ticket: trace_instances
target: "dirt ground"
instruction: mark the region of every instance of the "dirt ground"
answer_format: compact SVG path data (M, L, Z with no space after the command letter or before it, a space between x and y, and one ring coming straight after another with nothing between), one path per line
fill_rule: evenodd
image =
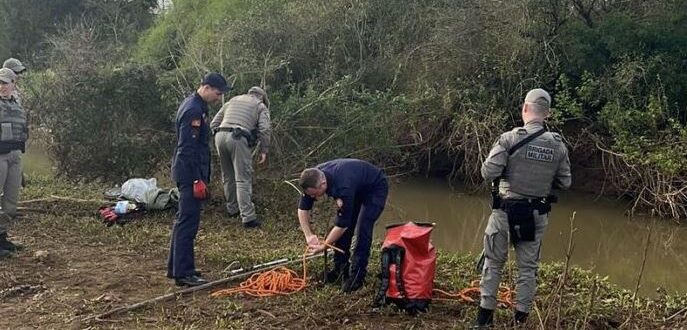
M436 300L429 312L412 317L390 307L373 309L371 305L378 283L376 276L379 255L373 254L366 286L358 292L344 295L337 286L324 286L312 277L305 291L288 296L261 298L238 296L214 298L204 291L96 321L83 321L88 317L125 305L139 302L172 292L177 289L165 275L169 230L175 215L170 211L151 213L123 226L106 227L95 215L99 202L44 201L24 204L26 215L10 227L10 237L24 245L24 250L0 262L0 329L331 329L460 329L468 327L476 311L476 305ZM304 243L294 214L297 197L280 183L262 185L256 203L266 222L260 230L244 230L238 220L224 217L218 193L204 209L200 231L196 243L196 262L204 277L213 280L225 277L224 268L234 260L248 266L285 257L298 258L303 251ZM684 325L684 314L668 322L659 321L685 304L685 297L668 297L644 302L633 311L639 315L628 319L628 293L614 288L591 273L580 271L569 284L570 291L549 295L561 273L561 265L547 265L541 270L542 278L538 305L528 328L547 328L554 320L541 322L543 311L550 311L551 297L562 297L561 328L614 328L627 319L626 327L640 329L648 325L671 328ZM473 256L459 256L441 252L435 284L443 289L457 291L479 276L471 270ZM82 188L94 192L77 198L101 199L102 187L84 186L77 189L47 180L34 182L39 187L27 189L22 200L44 198L50 195L73 196ZM318 233L325 233L328 216L316 214ZM308 262L308 274L318 274L322 268L322 260ZM497 324L506 324L510 312L503 309L497 313ZM300 273L300 263L290 267ZM654 316L641 316L651 311Z

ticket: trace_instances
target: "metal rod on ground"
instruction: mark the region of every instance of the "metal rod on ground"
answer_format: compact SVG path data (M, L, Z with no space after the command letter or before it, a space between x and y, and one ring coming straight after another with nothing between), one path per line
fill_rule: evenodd
M326 250L324 254L323 252L323 283L327 283L327 271L328 273L327 264L327 255Z
M186 294L207 289L239 279L265 270L275 266L282 266L292 264L298 262L302 262L304 258L297 258L299 259L289 260L287 258L285 262L279 263L270 262L268 266L253 269L240 274L233 275L225 278L207 283L203 285L192 287L160 296L154 298L130 305L119 307L103 313L85 318L81 321L85 322L93 320L99 320L106 317L120 313L134 310L145 306L151 304L165 301L180 297ZM313 259L322 256L327 252L324 253L305 257L305 260Z
M251 270L258 269L258 268L263 269L267 267L272 266L280 265L280 264L288 262L290 260L287 258L282 258L284 259L280 259L265 263L261 264L255 265L251 268ZM229 271L229 275L233 275L239 273L245 272L246 270L242 268L238 268L240 269L236 269Z

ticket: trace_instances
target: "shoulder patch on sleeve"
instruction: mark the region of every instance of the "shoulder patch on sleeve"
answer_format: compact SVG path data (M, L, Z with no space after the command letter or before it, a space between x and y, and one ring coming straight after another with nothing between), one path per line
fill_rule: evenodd
M192 127L196 127L196 128L201 126L201 119L195 119L191 121L191 125Z

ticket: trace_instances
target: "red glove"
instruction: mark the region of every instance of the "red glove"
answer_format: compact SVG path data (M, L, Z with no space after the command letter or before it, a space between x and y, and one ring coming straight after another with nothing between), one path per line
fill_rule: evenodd
M193 194L194 198L201 200L202 200L206 199L208 195L207 188L206 184L201 180L195 180L193 184Z
M103 222L110 226L116 223L119 217L118 216L113 210L111 207L103 207L99 209L99 212L102 218L103 218Z

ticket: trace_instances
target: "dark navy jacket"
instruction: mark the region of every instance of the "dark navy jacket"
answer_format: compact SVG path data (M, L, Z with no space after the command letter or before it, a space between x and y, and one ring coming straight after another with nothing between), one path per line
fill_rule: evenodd
M172 179L177 183L192 183L196 180L202 180L209 184L210 174L209 126L206 120L208 109L207 103L195 92L181 103L176 116L176 131L177 143L172 162Z
M339 227L346 228L350 227L353 222L354 212L354 207L356 203L362 203L368 206L384 207L386 198L387 184L386 178L381 169L378 168L368 162L356 159L337 159L315 166L324 172L327 182L327 187L326 194L335 199L341 199L343 202L343 206L337 213L337 217L334 224ZM299 209L304 210L308 210L312 209L315 199L307 195L302 195L299 205Z

